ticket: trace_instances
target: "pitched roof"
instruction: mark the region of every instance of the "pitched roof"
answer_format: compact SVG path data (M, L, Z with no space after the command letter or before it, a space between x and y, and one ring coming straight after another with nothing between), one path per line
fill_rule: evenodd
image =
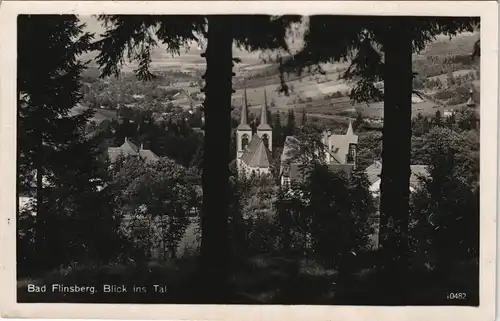
M410 186L415 187L419 185L421 181L420 180L420 176L429 177L428 166L426 165L410 165L411 172L410 181ZM376 160L372 165L368 166L365 170L366 175L367 173L368 180L370 184L373 184L382 178L380 178L382 167L382 163Z
M372 184L378 180L380 179L381 170L382 166L381 162L377 161L374 162L374 163L369 166L365 169L365 172L367 176L369 183Z
M112 147L108 148L108 156L111 162L115 162L119 156L139 156L143 158L148 162L157 160L160 158L150 150L145 149L137 147L134 143L130 142L126 137L125 142L119 147Z
M123 152L128 154L129 155L138 155L139 148L133 143L128 140L129 139L125 138L125 142L119 147Z
M150 150L145 150L143 149L139 151L139 156L145 159L146 161L150 162L155 161L159 159L160 158L156 155Z
M115 162L119 156L124 155L124 154L120 147L109 147L107 153L108 151L108 156L111 162Z
M243 154L241 160L248 166L253 167L266 168L270 166L272 158L270 151L266 147L262 139L255 133Z
M353 134L352 130L352 126L350 124L348 131L345 135L332 135L326 138L330 147L329 152L333 159L334 159L334 163L341 164L345 164L347 155L349 150L349 144L358 144L358 136Z

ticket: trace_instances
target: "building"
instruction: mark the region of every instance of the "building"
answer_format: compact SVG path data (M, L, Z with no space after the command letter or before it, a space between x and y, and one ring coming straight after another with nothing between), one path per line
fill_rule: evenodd
M368 166L365 170L370 185L369 189L373 196L377 198L380 194L380 189L382 165L381 161L375 161L372 165ZM411 172L410 181L410 192L414 192L417 188L421 186L422 182L420 177L429 177L428 166L426 165L410 165Z
M369 190L377 203L378 203L380 195L380 191L382 164L380 161L375 161L372 165L368 166L365 170L370 186L369 185ZM426 165L410 165L411 172L410 181L410 193L415 192L422 184L421 177L429 177L428 166ZM376 220L373 226L375 231L370 237L372 243L373 249L378 248L379 244L380 220L379 212L377 211Z
M352 122L349 122L349 126L346 133L343 135L335 135L328 131L323 132L322 142L324 147L325 162L331 171L341 171L351 173L356 166L356 155L358 140L358 136L353 133ZM291 136L287 136L281 157L281 166L280 170L281 184L283 186L289 186L293 180L294 181L302 179L300 170L299 169L300 164L291 160L293 151L292 153L295 144L299 143L296 137Z
M268 124L267 109L267 99L266 92L264 92L265 102L261 110L260 123L257 128L256 133L253 132L248 122L248 110L246 90L244 91L244 100L242 107L240 121L236 131L237 148L236 162L237 168L239 173L251 174L252 172L256 174L266 174L270 173L270 169L272 162L272 127Z
M125 137L125 142L119 147L112 147L108 148L108 157L113 164L119 156L132 156L142 158L147 162L151 162L155 161L160 158L150 150L144 149L142 143L140 148L126 138Z
M472 87L469 92L469 97L466 103L466 106L470 108L472 108L476 106L476 104L473 98L473 94L474 94Z

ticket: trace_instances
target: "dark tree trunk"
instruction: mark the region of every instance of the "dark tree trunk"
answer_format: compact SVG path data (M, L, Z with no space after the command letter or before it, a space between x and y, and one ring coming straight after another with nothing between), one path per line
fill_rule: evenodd
M400 17L393 19L389 25L387 36L384 46L386 70L384 81L384 117L382 161L383 165L381 176L381 202L380 206L381 222L381 243L385 269L391 279L394 286L389 292L390 302L396 304L402 304L405 299L405 281L408 269L408 238L409 194L411 139L411 107L412 85L412 46L411 27L408 19Z
M36 165L36 218L35 241L36 256L38 268L42 270L47 266L49 258L47 256L47 237L46 228L47 230L46 214L44 210L43 179L43 142L42 135L39 136L38 147L35 157Z
M230 123L232 84L232 44L231 25L228 17L220 16L209 16L208 21L208 41L206 54L207 68L206 74L205 127L203 171L202 179L203 195L203 200L201 224L202 230L201 257L201 267L204 297L204 301L223 302L227 293L227 278L229 270L228 217L229 201Z

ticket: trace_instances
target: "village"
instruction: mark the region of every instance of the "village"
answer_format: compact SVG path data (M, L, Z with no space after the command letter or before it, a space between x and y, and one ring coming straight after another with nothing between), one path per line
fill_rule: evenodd
M202 282L193 277L208 234L215 240L223 234L225 251L212 249L215 261L225 262L220 253L228 253L234 267L230 279L237 292L234 301L280 304L367 302L377 287L374 282L385 267L379 260L386 241L394 237L384 216L383 193L388 193L387 174L399 164L388 162L384 145L386 120L385 99L358 99L359 83L347 77L350 61L322 64L323 73L308 72L284 74L279 63L263 62L257 55L235 50L239 62L233 63L232 95L227 97L229 118L207 102L204 54L197 46L174 58L157 49L151 53L151 77L143 80L135 71L141 66L129 63L114 75L102 76L97 52L84 53L82 60L89 59L78 78L78 96L71 108L61 108L60 117L74 123L74 130L64 132L64 126L47 116L48 126L18 133L21 144L18 186L18 300L33 303L41 298L27 289L34 286L31 280L61 284L66 277L86 284L111 276L128 287L162 285L172 290L160 297L132 294L128 298L113 292L92 296L100 302L189 302L193 297L186 284ZM413 298L420 302L443 301L427 292L433 277L449 268L437 258L447 256L471 276L477 267L476 227L478 223L479 171L480 59L471 55L480 32L476 28L451 39L439 37L413 57L413 77L410 119L408 182L404 182L408 216L408 256L414 269ZM21 92L19 113L23 129L35 124L34 102L29 93ZM225 203L223 224L207 233L207 217L217 217L206 208L214 208ZM54 135L48 143L33 151L39 130ZM452 272L446 282L461 284L472 281ZM384 81L373 81L370 88L384 96ZM67 300L58 292L43 297L44 302ZM70 299L89 303L83 293ZM458 246L450 252L444 239ZM436 226L443 226L443 235L433 232ZM449 219L450 215L460 217L455 224ZM33 156L43 150L45 159ZM307 292L296 290L308 284Z

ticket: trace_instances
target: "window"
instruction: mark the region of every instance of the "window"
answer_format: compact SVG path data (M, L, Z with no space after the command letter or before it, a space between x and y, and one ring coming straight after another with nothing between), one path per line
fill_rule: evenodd
M246 146L247 147L249 143L249 138L247 134L246 134L242 136L242 140L241 145L242 150L245 150Z
M283 184L285 188L290 188L290 178L285 177L283 180Z
M269 149L269 138L267 134L264 134L262 137L262 139L266 148Z
M354 162L355 158L356 150L356 144L349 144L349 148L347 160L349 162Z

